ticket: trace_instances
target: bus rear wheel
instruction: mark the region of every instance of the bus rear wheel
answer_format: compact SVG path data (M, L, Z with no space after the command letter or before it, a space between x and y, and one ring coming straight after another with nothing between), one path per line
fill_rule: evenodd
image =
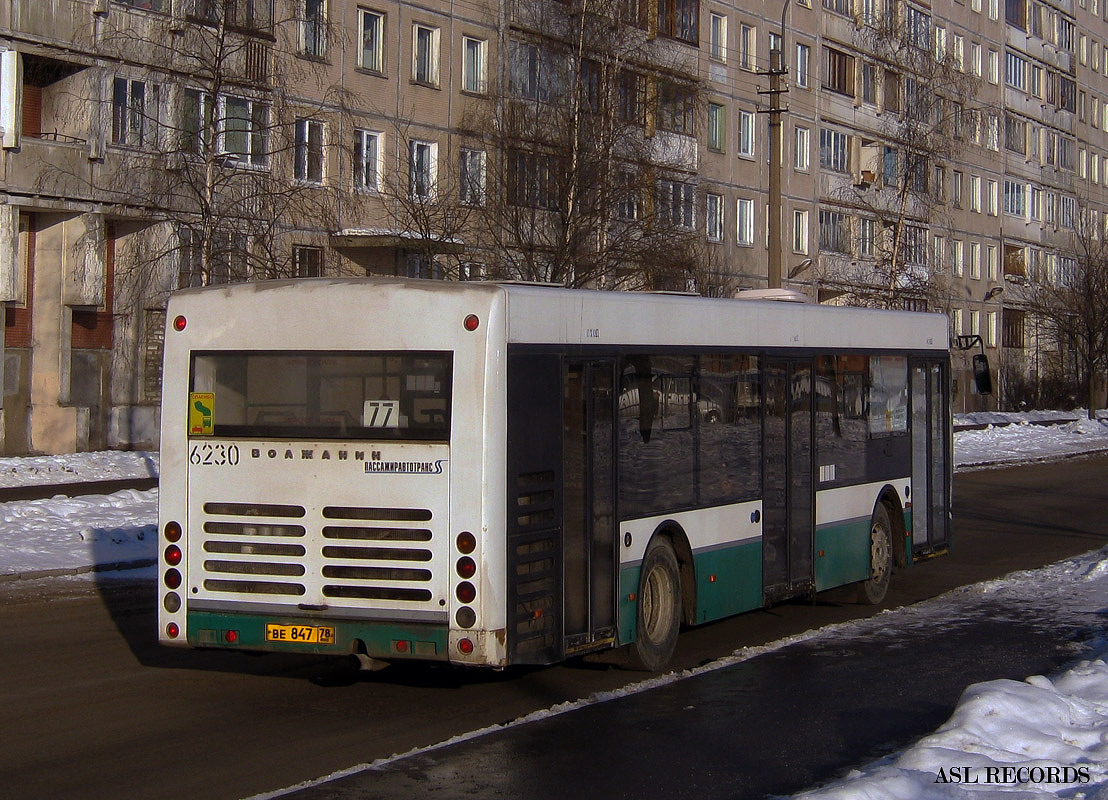
M681 610L681 589L678 563L672 545L663 537L656 537L649 544L642 563L637 610L637 639L629 646L628 659L631 668L654 672L660 671L667 665L675 649L680 628Z
M892 526L887 507L882 503L878 503L871 518L870 535L870 577L861 584L859 591L859 600L864 603L874 605L881 603L885 598L890 581L893 567L892 536Z

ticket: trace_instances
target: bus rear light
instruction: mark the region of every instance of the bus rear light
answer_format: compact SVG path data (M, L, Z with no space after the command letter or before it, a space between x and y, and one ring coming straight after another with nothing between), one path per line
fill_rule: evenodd
M458 584L456 591L456 596L459 601L463 603L472 603L476 596L476 590L473 584L468 582L463 582Z
M476 572L476 564L474 560L468 556L464 556L457 561L456 569L458 576L464 579L472 578Z
M457 536L456 545L459 552L466 555L470 554L475 550L476 544L476 537L470 532L464 531Z
M174 622L170 622L166 627L166 633L168 637L173 639L177 638L180 634L180 628L178 624Z
M393 652L401 654L407 654L410 650L410 645L408 641L404 640L394 640L391 644Z
M466 606L461 608L456 612L455 619L459 627L466 629L472 628L476 622L476 614L472 608Z
M474 645L472 641L466 637L458 641L458 648L460 652L467 655L472 653L474 649Z
M175 592L168 592L163 600L163 606L168 613L175 613L179 611L182 605L180 596Z
M176 590L182 585L182 574L176 569L167 569L164 575L164 585L170 589Z
M183 315L179 315L174 318L173 323L173 327L175 331L180 332L184 330L187 326L187 319Z
M182 560L182 550L176 545L169 545L165 550L164 557L167 564L171 566L178 566Z
M165 526L163 533L166 541L173 543L177 542L181 539L182 533L181 525L175 521L168 521Z
M463 325L464 329L469 332L475 331L478 329L480 322L479 318L473 314L469 314L464 318Z
M234 644L238 642L240 637L238 630L226 630L223 634L224 641L228 644Z

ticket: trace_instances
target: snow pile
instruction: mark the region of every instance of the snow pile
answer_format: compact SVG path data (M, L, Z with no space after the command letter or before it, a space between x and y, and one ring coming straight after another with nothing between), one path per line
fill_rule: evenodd
M1085 660L1053 680L1035 675L1025 681L997 680L967 687L951 719L937 731L899 755L853 773L836 785L796 796L807 800L904 800L1016 798L1081 797L1108 781L1108 663Z
M993 414L975 414L956 418L956 424L971 423L989 425L985 429L956 431L954 437L955 464L957 469L968 469L999 465L1051 460L1076 455L1108 451L1108 426L1101 420L1089 420L1084 412L1069 413L1064 416L1054 416L1059 412L1031 412L1024 414ZM1067 419L1071 421L1061 424L1042 425L1035 421ZM1083 415L1074 419L1077 413Z
M125 490L110 495L9 502L0 504L0 576L49 571L80 571L99 565L153 561L157 553L157 490L143 491Z
M158 452L146 452L98 451L94 452L49 456L0 458L0 487L10 487L120 479L158 477Z

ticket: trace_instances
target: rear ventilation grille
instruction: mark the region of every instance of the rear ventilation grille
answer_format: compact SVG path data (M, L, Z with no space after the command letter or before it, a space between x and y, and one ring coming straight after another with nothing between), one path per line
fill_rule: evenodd
M308 594L310 588L328 598L357 601L374 600L424 604L434 599L431 543L435 534L428 524L434 517L430 509L329 506L322 510L323 521L313 524L305 508L297 505L210 502L205 504L203 552L217 557L204 560L204 589L214 593L298 597Z

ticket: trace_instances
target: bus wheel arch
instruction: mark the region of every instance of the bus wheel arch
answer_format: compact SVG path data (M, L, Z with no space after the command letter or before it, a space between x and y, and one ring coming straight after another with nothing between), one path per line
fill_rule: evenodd
M688 581L684 575L691 570L691 552L686 538L679 528L662 527L652 536L644 553L640 575L636 614L637 632L635 639L628 647L627 664L633 668L653 672L661 671L669 661L675 648L683 617L687 614L685 598Z
M904 519L904 509L897 490L887 485L878 499L878 503L883 504L886 508L890 519L892 544L893 563L896 568L902 569L907 567L909 563L908 544L908 533Z

